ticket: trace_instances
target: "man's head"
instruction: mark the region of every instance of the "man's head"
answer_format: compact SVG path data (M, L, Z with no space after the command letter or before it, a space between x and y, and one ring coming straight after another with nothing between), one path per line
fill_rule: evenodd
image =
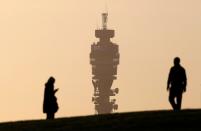
M174 60L174 64L175 66L180 65L180 58L179 57L175 57Z

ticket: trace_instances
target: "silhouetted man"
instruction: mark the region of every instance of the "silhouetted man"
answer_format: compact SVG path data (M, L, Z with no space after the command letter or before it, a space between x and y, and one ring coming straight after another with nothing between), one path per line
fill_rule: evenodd
M46 113L47 115L47 119L54 119L54 114L57 112L58 108L57 99L55 95L55 94L58 90L59 89L54 90L54 86L55 80L53 77L50 77L45 85L44 97L43 108L43 113Z
M187 79L186 75L185 70L180 64L180 58L178 57L177 56L174 60L174 65L170 70L170 71L167 84L167 91L168 89L170 93L169 96L169 101L174 110L179 110L181 109L182 97L182 93L186 91Z

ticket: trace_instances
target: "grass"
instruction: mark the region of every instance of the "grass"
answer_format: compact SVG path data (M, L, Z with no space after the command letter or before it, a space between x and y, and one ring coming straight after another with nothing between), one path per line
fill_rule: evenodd
M27 121L9 122L0 124L0 131L111 131L115 130L128 131L138 130L147 131L166 131L172 130L170 131L179 130L188 131L201 130L201 109L187 109L189 110L184 110L177 112L165 110L163 111L153 111L135 112L121 113L101 115L89 116L78 117L66 118L61 118L53 120L39 120Z

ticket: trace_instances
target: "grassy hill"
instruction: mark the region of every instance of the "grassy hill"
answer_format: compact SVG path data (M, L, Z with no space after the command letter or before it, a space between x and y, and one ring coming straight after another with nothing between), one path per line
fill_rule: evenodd
M71 118L61 118L53 120L41 120L27 121L23 121L3 123L0 124L0 131L111 131L115 130L128 131L138 130L147 131L166 131L172 130L172 131L176 130L191 131L201 130L201 109L194 109L192 110L183 110L178 112L168 111L152 111L138 112L120 113L104 115L94 116L73 117Z

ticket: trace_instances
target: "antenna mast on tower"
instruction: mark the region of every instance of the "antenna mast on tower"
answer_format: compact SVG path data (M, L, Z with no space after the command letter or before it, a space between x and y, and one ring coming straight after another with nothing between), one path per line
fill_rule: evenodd
M107 22L108 18L107 20L108 14L109 13L103 13L102 16L102 25L103 29L107 29Z

